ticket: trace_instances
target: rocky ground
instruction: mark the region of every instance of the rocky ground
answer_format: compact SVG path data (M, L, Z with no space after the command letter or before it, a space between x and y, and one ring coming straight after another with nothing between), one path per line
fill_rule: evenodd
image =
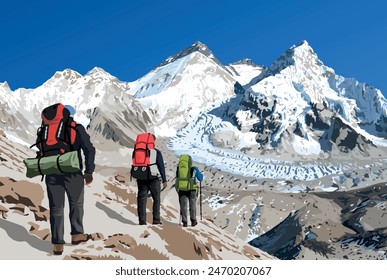
M214 168L195 163L203 171L205 178L203 185L203 216L205 220L210 220L219 227L261 249L281 259L387 259L387 211L386 207L387 191L387 174L386 161L381 156L379 160L364 159L356 161L342 160L337 156L329 161L341 166L346 171L341 174L329 176L311 181L298 181L258 180L254 178L248 178L224 172ZM165 160L168 164L168 171L173 177L178 157L167 150L163 150ZM384 149L379 152L386 154ZM163 145L168 142L164 140Z
M356 168L344 174L307 182L264 180L242 177L226 173L208 166L197 164L204 174L202 203L203 207L201 223L196 227L182 228L179 224L179 211L177 196L173 186L178 156L167 149L168 139L157 139L157 145L163 152L169 186L162 193L162 226L151 226L151 198L148 202L148 226L137 226L136 185L129 177L130 157L131 151L125 149L107 152L98 152L97 167L93 184L86 187L85 229L93 235L94 240L75 246L66 244L63 256L52 256L50 239L48 203L44 186L39 178L26 179L22 158L34 156L33 152L21 145L13 143L0 133L0 245L8 250L1 250L0 259L234 259L386 259L387 224L386 205L387 192L385 168L378 162L352 163ZM71 239L66 229L66 241Z
M93 239L76 246L66 244L63 256L52 256L52 246L50 240L48 203L44 185L39 178L28 179L24 176L25 171L22 158L34 156L33 152L20 145L10 142L2 132L0 138L0 153L1 157L0 174L0 244L2 249L0 253L0 259L193 259L274 259L270 255L249 245L244 241L221 229L211 221L205 219L195 227L182 228L179 224L179 215L177 195L174 189L167 188L162 194L162 205L161 210L163 225L157 226L151 225L151 198L148 202L148 226L138 226L136 195L137 188L135 182L129 182L129 169L125 167L117 167L112 164L108 167L97 165L93 183L85 188L85 211L84 222L85 230L89 233L93 233ZM70 241L68 218L66 214L65 221L65 240ZM106 160L106 156L100 154L97 163L102 163Z
M387 217L386 213L387 183L378 183L363 187L356 186L346 190L338 190L331 192L305 190L290 192L280 192L277 188L292 184L292 182L258 182L254 180L238 179L231 175L226 174L222 176L212 176L224 184L221 190L216 183L206 189L204 203L204 213L209 217L220 227L279 258L288 259L382 259L386 258L386 236ZM297 248L294 252L288 253L291 248ZM236 182L231 188L229 182ZM274 242L267 241L275 237ZM223 178L231 176L228 180Z

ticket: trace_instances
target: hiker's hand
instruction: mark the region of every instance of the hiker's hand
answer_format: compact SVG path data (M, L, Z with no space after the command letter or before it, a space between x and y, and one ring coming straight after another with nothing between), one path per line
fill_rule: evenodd
M93 177L92 173L85 173L84 175L84 179L87 186L88 185L91 183L92 183L93 179Z
M161 188L161 192L165 190L167 186L167 182L163 182L163 187Z

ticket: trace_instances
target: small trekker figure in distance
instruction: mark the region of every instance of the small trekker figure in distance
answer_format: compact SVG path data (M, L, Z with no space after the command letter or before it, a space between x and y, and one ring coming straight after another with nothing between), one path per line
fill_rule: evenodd
M132 157L131 177L137 179L138 192L137 197L137 201L139 225L147 225L146 214L146 204L149 191L153 200L153 224L157 225L161 225L162 223L160 219L160 193L161 191L160 176L163 184L163 191L167 186L167 182L164 163L162 154L159 150L155 148L155 143L156 137L150 133L142 133L137 136Z
M176 180L175 187L178 193L179 197L180 211L183 227L187 227L188 223L187 210L187 200L189 204L189 210L190 216L191 226L197 226L196 209L196 199L198 195L198 188L196 180L202 183L203 175L200 171L197 166L192 166L192 160L191 156L187 155L182 155L179 157L179 161L176 172ZM200 215L202 215L202 207L201 194L200 197ZM201 192L201 184L199 189Z

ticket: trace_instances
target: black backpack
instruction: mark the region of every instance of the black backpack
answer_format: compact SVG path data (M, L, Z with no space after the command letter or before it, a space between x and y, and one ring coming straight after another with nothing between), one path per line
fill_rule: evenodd
M38 157L43 157L61 154L71 151L74 151L74 143L77 135L76 130L77 124L70 115L70 112L65 108L63 104L58 103L45 108L41 114L42 122L37 132L37 139L35 144L30 147L37 146L39 149Z

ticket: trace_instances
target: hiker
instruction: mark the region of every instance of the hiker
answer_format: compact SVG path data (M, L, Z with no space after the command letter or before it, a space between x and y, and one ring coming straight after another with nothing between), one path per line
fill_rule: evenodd
M148 194L150 192L153 202L153 225L161 225L162 223L160 219L160 193L161 191L160 176L163 184L163 190L167 187L167 183L163 158L162 154L159 150L155 148L155 143L156 137L150 133L144 133L137 136L132 157L131 177L137 179L138 192L137 197L139 225L146 225L146 206Z
M187 155L181 155L179 158L179 163L177 167L176 174L176 183L175 187L178 193L179 199L181 219L182 219L183 227L187 227L187 223L188 219L187 214L187 199L189 203L189 209L191 224L191 226L197 226L196 209L196 199L198 194L197 189L198 191L197 180L202 182L204 176L196 166L192 166L192 160L191 156Z
M42 158L65 153L71 151L77 151L80 166L80 170L76 172L46 175L45 181L48 195L50 214L51 240L53 247L53 253L56 255L61 255L63 251L65 242L64 237L64 214L65 194L67 194L69 204L71 231L71 243L75 245L91 239L91 235L84 233L83 223L84 207L84 184L90 184L93 180L95 149L85 129L82 125L75 123L72 117L75 112L74 108L68 105L58 103L45 108L42 112L42 125L38 131L38 136L36 146L38 147L37 158L42 159ZM85 158L85 170L82 174L82 162L81 149Z

